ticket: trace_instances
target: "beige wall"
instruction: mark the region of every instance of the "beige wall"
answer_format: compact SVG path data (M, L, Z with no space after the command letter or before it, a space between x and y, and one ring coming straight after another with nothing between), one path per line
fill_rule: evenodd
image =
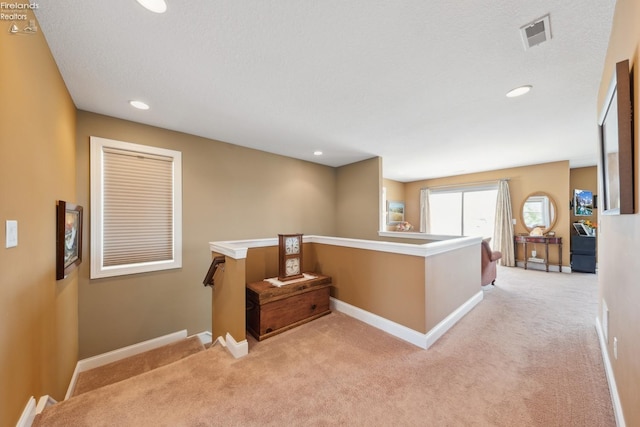
M406 326L419 332L426 333L425 306L425 258L338 246L315 244L313 253L318 261L318 272L332 277L331 295L339 300Z
M481 260L480 243L473 246L462 248L452 252L442 253L426 258L426 331L430 330L436 326L450 314L470 299L481 290Z
M211 258L208 242L249 238L275 237L279 233L294 233L335 235L336 170L332 168L193 136L86 112L79 111L77 131L78 197L89 215L89 136L96 136L182 151L183 166L183 265L182 269L95 280L89 280L89 262L83 263L80 270L80 357L83 358L182 329L187 329L189 334L211 329L211 290L202 286L202 280L207 271ZM89 236L87 231L84 252L87 262L89 254Z
M563 265L569 266L570 245L569 202L566 191L570 186L569 161L563 161L537 165L513 168L420 181L405 183L406 211L406 219L413 224L419 224L420 215L419 210L420 188L464 184L497 180L503 178L509 178L509 184L513 213L516 220L515 233L525 233L526 230L521 223L520 212L524 201L531 193L541 191L548 193L555 201L557 208L557 222L553 229L558 237L563 237ZM557 251L554 247L550 252L550 261L557 262Z
M598 233L598 279L601 298L605 300L609 309L609 340L606 347L611 361L627 426L640 425L640 345L640 287L638 277L640 277L640 264L637 259L640 252L640 216L636 214L615 216L601 215ZM640 183L638 165L638 137L640 133L640 72L639 68L640 50L640 2L633 0L617 0L611 36L598 96L598 106L603 105L616 62L629 59L633 74L632 80L634 105L633 110L634 127L635 211L638 212L638 207ZM613 358L613 337L618 339L618 359Z
M377 240L380 223L380 206L382 182L382 158L377 157L337 168L336 231L335 236L342 237Z
M77 359L78 347L78 316L77 312L78 274L74 271L65 280L55 281L56 200L76 202L75 109L42 34L23 36L10 35L7 31L10 22L3 20L0 35L0 222L1 230L0 269L0 426L14 426L29 398L49 394L56 399L63 399ZM18 220L18 247L5 249L5 220Z

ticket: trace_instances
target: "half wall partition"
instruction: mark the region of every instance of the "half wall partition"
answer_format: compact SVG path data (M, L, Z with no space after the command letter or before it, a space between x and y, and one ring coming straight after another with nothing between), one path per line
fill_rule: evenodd
M332 310L345 313L422 348L427 349L455 323L482 300L480 237L451 238L438 236L427 243L402 243L309 235L304 237L304 270L332 277L331 300ZM225 269L216 277L212 297L212 335L223 340L231 352L237 357L247 353L245 314L245 284L277 276L278 243L276 238L265 239L210 242L212 256L225 256Z

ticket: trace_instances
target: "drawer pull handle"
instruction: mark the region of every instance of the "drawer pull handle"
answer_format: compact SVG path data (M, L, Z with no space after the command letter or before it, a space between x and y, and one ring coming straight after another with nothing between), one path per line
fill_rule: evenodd
M269 333L273 331L273 329L271 328L267 328L265 332L265 333Z
M317 306L315 305L317 304L312 304L311 309L311 310L315 310Z
M299 291L302 290L306 289L306 286L304 285L300 286L298 288Z

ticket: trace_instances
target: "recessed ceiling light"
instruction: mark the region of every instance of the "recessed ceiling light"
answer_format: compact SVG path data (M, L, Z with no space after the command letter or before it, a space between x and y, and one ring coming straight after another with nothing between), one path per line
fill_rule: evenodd
M323 152L319 150L315 150L313 154L316 156L320 156L323 155Z
M523 95L527 93L532 89L532 85L524 85L511 90L505 95L508 97L515 97Z
M167 9L167 5L165 1L163 0L137 0L138 3L150 11L157 13L164 13Z
M129 101L130 105L134 107L135 108L142 110L147 110L150 108L149 105L141 101L134 100L130 100L132 101Z

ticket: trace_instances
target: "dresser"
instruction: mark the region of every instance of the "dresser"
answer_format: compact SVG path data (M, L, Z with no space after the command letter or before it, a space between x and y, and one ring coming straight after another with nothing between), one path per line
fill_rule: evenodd
M297 280L281 286L276 286L267 281L263 281L246 284L246 319L247 329L257 340L262 340L330 313L330 297L331 277L310 273L306 273L315 276L314 278Z
M596 236L582 236L576 235L571 237L571 267L573 271L592 273L596 272Z
M518 261L518 245L524 245L524 269L528 269L529 257L529 245L534 244L542 244L544 248L544 258L541 259L545 266L546 272L549 272L549 245L557 247L559 261L558 262L559 271L562 272L562 237L533 236L525 235L514 236L514 258Z

